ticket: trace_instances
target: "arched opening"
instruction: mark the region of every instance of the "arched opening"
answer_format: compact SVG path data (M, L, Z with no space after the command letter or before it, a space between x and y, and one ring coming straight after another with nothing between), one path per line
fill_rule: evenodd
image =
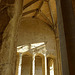
M25 54L24 56L23 54L22 61L22 66L21 75L32 75L32 57L27 54Z
M54 71L54 62L52 58L48 57L47 60L47 75L54 75L55 74Z
M43 75L43 55L40 55L40 54L36 56L35 59L35 75Z
M29 53L27 52L23 54L21 53L17 53L17 61L16 70L16 74L14 75L26 75L24 74L28 75L32 75L32 55Z

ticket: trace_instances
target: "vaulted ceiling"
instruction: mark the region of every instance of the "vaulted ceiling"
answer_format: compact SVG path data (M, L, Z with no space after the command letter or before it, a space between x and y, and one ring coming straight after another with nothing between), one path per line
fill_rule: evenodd
M56 5L56 1L54 0L24 0L23 5L23 17L27 17L38 18L48 24L52 26L52 27L57 24L57 16Z
M55 24L56 26L57 20L57 15L56 8L56 4L55 0L23 0L23 12L22 13L23 17L27 17L38 18L43 21L49 25L51 25L49 26L53 28ZM1 38L2 36L2 35L4 31L10 20L10 17L9 17L7 9L8 9L7 4L9 4L10 5L15 3L15 0L0 0L0 35ZM2 37L1 39L0 37L0 45L1 45Z

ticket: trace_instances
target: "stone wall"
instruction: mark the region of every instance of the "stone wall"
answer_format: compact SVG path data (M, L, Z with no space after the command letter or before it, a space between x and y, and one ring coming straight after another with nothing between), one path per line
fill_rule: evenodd
M53 31L51 29L47 24L36 18L32 18L28 17L30 18L25 17L27 18L22 18L20 21L18 29L18 37L17 35L18 39L17 46L26 45L35 43L39 43L43 42L46 43L46 49L49 51L55 51L56 49L56 44L55 35Z

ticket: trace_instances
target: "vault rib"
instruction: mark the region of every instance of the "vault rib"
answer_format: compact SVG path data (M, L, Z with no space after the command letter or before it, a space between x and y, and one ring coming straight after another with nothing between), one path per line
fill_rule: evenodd
M52 21L53 25L55 25L55 22L53 16L51 9L50 2L50 0L48 0L48 3L47 1L49 9Z
M46 21L47 19L47 21L51 26L52 24L50 21L42 11L40 9L39 13Z
M36 2L40 0L32 0L32 1L28 3L25 5L24 4L23 10Z
M22 16L23 16L27 15L36 11L38 9L34 9L23 13Z
M42 0L38 8L33 17L36 17L40 10L43 4L44 0Z

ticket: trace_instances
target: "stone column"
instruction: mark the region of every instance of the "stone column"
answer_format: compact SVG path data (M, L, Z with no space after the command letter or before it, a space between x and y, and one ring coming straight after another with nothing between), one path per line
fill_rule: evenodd
M42 75L45 75L45 60L43 55L42 60Z
M18 75L21 75L21 71L22 59L22 54L19 54L19 64L18 71Z
M55 67L56 70L55 70L57 73L56 75L62 75L62 67L61 66L62 66L62 61L61 61L61 54L60 54L60 41L58 37L58 31L57 31L57 34L56 34L56 52L57 52L57 55L55 60L55 66L57 66ZM58 29L57 29L58 30Z
M16 50L17 46L17 39L16 34L17 30L16 32L17 28L18 24L17 25L20 16L22 12L22 0L15 0L15 2L14 6L10 7L14 9L12 10L8 10L12 12L7 14L12 15L14 16L12 17L11 18L8 24L3 33L2 44L0 56L0 75L15 75L16 67L16 62L17 48ZM13 14L11 13L14 12Z
M60 1L63 1L61 0L56 0L57 14L57 20L58 28L59 36L60 50L61 64L62 62L61 66L62 64L62 74L60 75L69 75L69 71L68 62L67 53L65 40L64 27L63 23L64 25L63 21L62 14ZM65 5L65 4L64 3L64 5ZM68 19L68 18L67 17L67 19Z
M32 75L35 75L35 54L33 54L32 61Z
M54 60L54 75L58 75L58 65L56 57Z
M45 53L44 57L45 55L44 59L45 57L45 75L47 75L47 57Z
M64 28L66 41L66 44L68 57L69 69L70 75L75 75L75 16L73 10L72 1L73 1L73 2L75 6L75 0L66 0L61 0L62 16L63 15ZM68 8L69 8L69 9L68 10ZM74 8L75 8L75 7L74 7Z

